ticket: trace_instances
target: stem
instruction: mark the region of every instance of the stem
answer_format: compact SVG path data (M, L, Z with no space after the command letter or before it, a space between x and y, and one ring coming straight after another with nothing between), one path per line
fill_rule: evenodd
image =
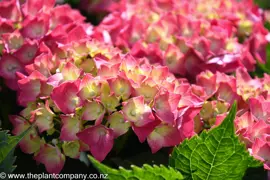
M107 128L109 125L109 121L107 121L105 125Z
M57 129L55 129L55 133L56 132L60 134L61 132Z
M61 121L59 119L55 118L54 117L54 121L58 123L59 124L61 124Z

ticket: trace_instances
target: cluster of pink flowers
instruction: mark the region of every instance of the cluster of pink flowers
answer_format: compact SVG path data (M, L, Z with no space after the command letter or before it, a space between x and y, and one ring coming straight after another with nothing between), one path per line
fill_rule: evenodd
M167 67L161 66L155 66L145 63L146 59L136 59L130 55L122 55L118 49L113 49L94 40L83 40L68 44L64 48L69 57L60 59L47 58L48 64L59 64L57 69L48 67L44 69L34 68L27 76L17 71L18 83L18 103L27 107L17 116L11 116L10 119L14 126L13 134L19 134L34 123L38 130L34 129L20 144L21 149L26 153L35 153L35 159L45 165L48 172L53 173L59 173L63 166L66 156L77 159L81 151L89 150L96 159L102 161L111 150L115 139L124 134L131 128L142 142L147 141L153 153L157 152L160 148L177 145L184 139L194 135L193 124L193 118L198 112L203 100L193 93L194 89L185 79L176 79L169 71ZM52 140L43 134L58 137ZM37 56L35 60L41 58Z
M197 77L197 84L203 88L207 100L202 107L200 112L194 120L200 122L200 130L213 127L221 123L226 116L229 107L236 99L238 103L238 110L235 122L236 133L245 144L251 155L265 163L264 164L264 169L270 170L270 116L269 105L270 107L270 97L269 93L270 87L270 76L266 74L264 78L258 78L252 79L245 68L240 68L236 70L236 76L231 76L218 72L214 74L209 71L202 72Z
M252 155L265 163L265 168L270 170L270 113L269 109L270 101L270 76L252 79L247 72L254 69L257 60L265 62L264 51L267 43L268 33L263 26L262 12L249 1L245 1L246 8L237 1L214 1L211 7L202 1L184 1L178 2L173 0L121 1L114 12L93 30L92 26L84 22L84 18L75 10L66 5L55 6L54 1L28 0L24 2L17 0L5 0L0 3L0 75L11 89L16 90L18 95L18 104L26 108L18 114L9 117L14 127L13 134L18 135L35 123L35 128L18 144L24 153L33 154L37 162L44 164L49 173L59 173L64 165L66 157L77 159L82 151L89 151L97 160L102 161L113 148L114 140L132 129L141 143L147 141L153 153L164 147L179 145L185 138L189 138L205 129L209 129L221 123L235 99L238 103L238 111L235 126L238 134L246 145ZM187 79L177 77L177 75L195 78L196 84L190 84ZM235 76L224 74L236 70ZM122 54L123 50L131 53Z
M72 9L67 5L58 6L54 7L56 1L52 0L43 1L41 0L29 0L24 2L16 0L5 0L0 2L0 53L1 57L0 66L0 77L3 77L8 87L14 90L18 89L17 83L16 72L26 73L31 69L37 66L40 67L49 65L40 57L40 62L34 61L35 57L45 53L48 59L55 54L62 54L66 53L61 50L62 46L69 43L89 36L92 32L92 25L84 23L85 18L76 10ZM52 53L47 52L52 51Z
M116 46L120 48L124 51L129 51L136 57L147 57L151 63L157 63L168 66L170 71L176 75L193 78L202 71L207 70L225 72L233 72L239 67L246 67L249 71L253 71L257 60L262 63L266 61L265 54L265 47L270 38L267 31L263 25L264 16L261 10L250 0L245 1L231 0L208 0L207 3L203 0L184 0L180 2L179 0L147 0L143 1L139 0L132 1L126 0L122 0L117 10L108 15L95 30L94 37Z

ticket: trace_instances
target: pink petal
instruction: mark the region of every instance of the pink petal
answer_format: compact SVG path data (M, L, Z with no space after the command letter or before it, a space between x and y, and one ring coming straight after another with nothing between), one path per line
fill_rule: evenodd
M150 103L154 98L158 92L158 87L156 83L151 79L150 78L146 80L144 80L144 82L137 88L135 88L134 95L137 96L144 96L144 100L146 103Z
M178 109L186 108L187 107L191 107L195 106L196 107L201 106L204 102L204 100L195 95L191 92L189 90L189 92L181 96L181 98L178 105ZM178 91L177 93L179 93Z
M190 49L185 55L184 57L185 67L188 73L192 75L196 75L200 73L201 71L200 63L201 64L202 64L202 60L196 53L193 49Z
M54 174L52 173L58 174L60 173L64 166L65 161L65 157L61 152L58 147L55 147L49 144L43 144L41 147L40 151L35 155L34 159L38 162L44 164L47 171L49 173Z
M146 139L149 134L153 131L155 127L161 123L159 120L154 120L156 121L153 121L143 126L138 127L133 124L132 123L132 128L134 132L137 136L140 142L143 143Z
M53 119L55 115L54 114L51 110L49 106L48 101L46 101L46 104L40 104L36 107L38 108L30 113L32 114L30 121L31 123L35 123L36 124L38 128L40 133L41 133L48 130L53 128L54 124L53 123Z
M203 68L206 69L208 69L214 72L218 71L223 72L230 73L228 72L233 72L239 67L243 67L243 65L241 62L241 56L238 54L226 54L224 55L215 57L207 61Z
M215 125L211 127L215 127L220 125L226 117L227 113L223 113L225 114L220 114L216 116L216 118Z
M210 52L210 43L206 38L202 37L196 42L195 43L195 51L197 51L199 55L202 59L206 59L209 54L210 54L209 50Z
M51 14L52 27L50 28L54 28L59 24L67 24L75 21L79 23L79 22L83 22L85 19L86 18L82 16L78 10L73 9L68 5L64 4L66 5L56 6L56 7L52 9ZM68 12L70 13L65 13Z
M37 152L40 148L40 138L38 135L38 134L35 129L33 129L20 141L19 145L21 149L24 153L31 154ZM18 116L9 116L9 118L14 128L11 132L15 135L19 135L29 128L30 126L30 124L24 119Z
M11 21L6 21L2 19L0 19L0 35L7 33L12 33L14 30L13 25Z
M97 124L101 123L101 122L103 119L105 112L106 112L104 107L100 102L96 102L94 101L92 102L88 102L85 104L84 105L83 109L82 120L87 120L91 121L92 120L96 120L95 124L96 123Z
M177 94L170 93L166 91L165 93L157 95L155 98L154 103L153 109L156 113L157 117L159 117L161 120L170 124L174 124L176 119L177 114L176 110L181 97L181 95Z
M19 95L18 100L20 105L27 105L27 103L37 100L35 99L40 95L41 91L41 84L47 80L48 79L44 76L38 71L33 71L29 76L22 79L18 80L19 92L18 90Z
M27 0L22 9L24 14L24 15L28 15L29 14L33 16L37 15L37 13L41 11L46 12L53 8L55 4L55 0L45 0L47 1L39 0Z
M192 84L191 87L191 89L192 93L199 97L201 97L201 99L207 100L209 97L206 93L205 89L203 87L196 85Z
M13 52L13 51L18 49L22 46L24 42L24 38L22 36L19 32L15 31L15 32L4 34L3 33L2 37L6 45L6 47L9 52Z
M144 104L144 100L143 96L137 96L139 97L135 97L127 101L123 106L123 112L125 119L135 124L135 126L141 127L155 120L155 118L152 113L152 111L150 107Z
M257 97L259 98L250 98L249 100L250 110L253 116L258 120L262 120L267 121L270 116L269 108L270 106L270 102L266 101L262 96Z
M196 80L197 84L203 87L204 87L204 88L206 92L209 97L213 95L216 91L217 90L216 85L216 76L210 71L207 70L203 72L198 75L197 74Z
M12 124L14 127L12 131L12 132L14 135L18 135L22 133L24 131L29 127L30 127L29 121L28 123L24 118L23 118L19 116L14 115L10 115L12 116L9 116L9 119Z
M244 50L243 54L242 52L243 59L242 57L242 62L245 67L248 71L254 71L256 66L254 65L256 65L256 61L255 58L254 58L249 50Z
M21 15L19 8L17 4L17 1L15 0L10 0L8 1L4 1L0 2L0 17L12 20L13 21L18 21L20 19Z
M69 62L67 62L63 68L61 72L63 76L63 79L67 81L68 80L74 80L78 79L79 75L80 77L81 71L81 70L76 67L73 63Z
M236 129L236 133L241 132L239 131L243 132L244 129L244 132L248 130L246 129L248 129L252 127L254 123L254 119L252 117L250 112L248 111L244 113L244 114L237 118L236 119L234 122L235 122Z
M236 75L237 81L238 83L243 84L252 80L252 79L245 68L238 68L236 71Z
M80 26L76 26L75 28L71 30L68 34L68 42L72 42L75 41L75 42L80 40L83 39L87 38L87 35L84 29L82 29L84 28Z
M270 169L269 167L270 163L270 143L268 142L266 142L260 139L256 139L254 144L252 146L252 155L257 159L263 162L264 162L264 168L268 170Z
M187 53L188 51L191 47L191 46L192 45L188 44L187 40L188 41L185 37L181 36L176 36L176 38L175 43L178 48L179 48L182 53Z
M113 130L102 125L96 125L98 126L94 126L87 128L81 132L77 133L78 138L89 146L90 150L90 151L95 158L99 161L103 161L107 155L111 150L113 147L114 139L114 135Z
M24 137L19 143L19 145L22 151L23 152L27 154L32 154L36 153L40 149L41 141L40 137L37 133L36 131L32 130L29 134Z
M184 56L177 47L170 44L167 49L164 56L165 56L163 64L167 66L172 73L182 75L184 76L186 73L186 69L184 67L184 61L185 63L183 56L184 58Z
M38 39L42 37L48 32L49 28L49 15L47 15L43 13L43 14L40 15L35 17L36 18L32 18L29 16L25 19L23 23L23 27L21 30L22 33L24 37L27 37L33 39Z
M116 112L112 114L108 117L108 123L109 121L110 125L109 127L113 130L114 134L114 138L116 138L124 134L128 131L130 126L131 126L131 123L127 121L124 120L124 117L122 112Z
M97 78L93 78L91 74L86 74L82 79L80 86L80 90L78 94L79 97L83 100L87 100L87 99L91 100L91 99L96 97L100 95L102 93L107 94L107 91L109 91L109 85L107 81L102 79Z
M47 77L51 76L51 72L55 72L56 70L60 65L59 59L56 57L54 55L54 58L50 52L48 53L43 53L36 57L35 56L34 63L29 65L27 65L26 68L27 70L27 66L30 66L31 68L28 70L32 70L31 69L37 70L45 76ZM31 67L31 65L33 66ZM41 45L40 46L41 48Z
M156 66L156 67L152 69L150 77L151 76L153 80L153 81L158 82L162 82L166 79L169 74L169 70L168 67L164 66Z
M75 94L77 94L79 90L79 85L80 81L76 81L72 82L66 82L55 88L53 90L51 94L51 98L59 109L64 113L66 114L70 114L75 112L75 109L81 105L81 101L79 97Z
M99 69L98 70L98 74L102 77L112 77L117 76L118 72L119 72L119 68L120 64L115 64L111 66L107 65L101 65Z
M181 116L177 119L178 127L180 134L182 140L186 138L190 138L191 137L195 134L194 129L194 120L195 116L199 113L201 108L195 108L189 107L191 108L187 108Z
M269 136L270 132L270 128L269 124L266 124L266 122L262 120L261 120L257 121L257 122L253 124L253 126L248 129L244 135L246 137L252 142L255 142L253 141L257 139L255 138L261 138L264 134L268 134Z
M61 140L66 141L71 141L76 140L79 138L75 135L81 130L81 123L79 119L75 116L67 115L61 115L60 117L63 124L61 129L60 138Z
M23 46L14 53L14 56L22 63L26 65L30 64L34 61L33 60L37 53L38 47L37 43L33 41L34 42L28 41L26 41Z
M61 83L62 81L63 83L63 77L62 73L57 73L53 75L51 75L48 79L47 84L52 86L55 87L59 86Z
M128 99L132 92L132 88L130 83L127 78L124 78L120 76L117 77L112 79L111 79L109 83L110 83L110 86L113 93L114 91L114 93L117 97L121 97L123 101L124 100Z
M225 82L227 83L221 82L217 91L217 96L218 100L221 100L229 103L232 104L234 100L238 100L239 98L239 97L236 93L236 88L233 87L230 83L231 82Z
M7 79L16 79L16 72L23 72L23 66L19 61L18 59L17 59L13 56L6 54L4 54L1 59L0 62L0 76Z
M150 147L151 147L152 153L156 153L157 151L163 147L168 147L177 145L181 142L181 138L178 130L177 127L173 127L169 125L161 124L163 125L158 125L154 130L147 138L147 141Z

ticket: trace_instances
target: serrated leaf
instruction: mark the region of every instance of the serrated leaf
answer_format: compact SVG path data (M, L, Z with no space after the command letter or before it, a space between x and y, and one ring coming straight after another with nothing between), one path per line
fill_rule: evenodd
M185 140L184 142L174 149L170 158L169 163L171 167L174 167L180 171L185 177L185 179L202 180L217 180L221 179L232 180L242 179L244 175L247 168L252 167L261 166L262 164L249 155L244 145L240 142L238 138L235 134L233 121L234 121L236 113L236 103L234 103L229 113L220 126L217 127L207 132L207 131L202 132L199 136L195 136L189 140Z
M10 136L8 133L8 131L0 131L0 172L11 173L15 168L15 166L13 165L16 159L16 157L14 157L14 150L16 146L25 135L30 131L31 127L29 127L29 128L18 136Z
M141 168L132 165L130 170L125 169L121 167L118 169L114 169L107 166L99 162L92 157L90 155L89 158L92 163L99 172L103 174L106 174L106 178L112 180L124 180L128 179L141 180L179 180L183 179L183 177L180 172L177 171L170 167L165 167L164 165L156 166L158 165L151 166L146 164Z

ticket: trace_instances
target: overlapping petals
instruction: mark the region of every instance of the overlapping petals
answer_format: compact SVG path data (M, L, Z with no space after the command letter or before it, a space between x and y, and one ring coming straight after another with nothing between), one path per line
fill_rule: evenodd
M245 67L250 71L254 70L257 59L263 63L266 61L266 55L265 48L267 44L267 31L263 26L264 17L259 8L251 1L240 2L235 0L229 0L207 1L206 4L204 0L180 1L176 0L168 1L151 0L139 1L126 1L124 0L119 2L117 9L110 14L95 28L94 37L121 48L124 52L129 51L136 57L146 57L149 62L162 64L167 66L173 74L194 78L200 72L208 69L212 71L229 72L233 72L240 67ZM102 0L96 5L102 5Z
M191 86L185 79L178 79L170 73L167 67L149 64L146 59L135 58L129 54L121 54L119 50L95 40L87 39L69 43L62 48L68 56L60 56L48 48L44 48L44 53L37 56L32 64L28 64L26 73L17 72L18 84L18 97L20 104L26 107L20 114L23 118L28 119L27 123L36 125L38 130L37 135L44 138L38 140L40 144L35 160L43 164L50 173L58 172L64 162L63 155L72 158L78 158L81 151L89 150L94 157L101 161L105 159L113 147L114 140L130 131L134 131L140 142L147 141L153 153L164 147L175 146L186 138L195 135L193 119L199 112L198 108L202 106L204 99L199 97L200 93L204 94L200 88ZM50 155L54 159L54 163L50 164ZM55 137L51 142L48 137ZM194 113L188 115L189 110ZM48 135L43 137L44 132Z
M33 154L36 162L44 164L48 173L60 173L64 165L66 156L77 159L82 151L89 151L97 160L102 161L108 156L114 145L114 140L130 131L134 132L141 143L147 141L153 154L162 148L178 145L184 140L220 124L226 116L233 102L237 100L238 106L237 116L235 123L236 132L254 157L264 162L265 169L269 169L270 105L270 76L266 75L262 78L253 78L247 73L255 68L256 61L265 62L265 51L267 31L262 27L263 21L261 11L250 1L240 2L232 0L220 1L213 1L210 7L202 1L159 1L155 0L137 1L120 1L116 8L115 1L105 7L104 0L89 8L103 8L107 11L116 10L106 17L100 25L93 30L91 25L84 22L84 17L66 5L54 7L54 0L44 1L28 0L20 4L18 0L5 1L0 1L0 75L8 87L17 91L19 105L26 107L18 116L9 116L14 127L13 134L18 135L34 123L34 128L19 144L24 153ZM233 72L236 74L224 74Z
M87 34L91 34L92 30L92 26L83 22L85 18L76 10L71 9L70 7L66 5L53 7L55 6L55 0L44 1L28 0L21 4L19 0L12 0L10 1L0 1L0 52L1 56L0 63L0 76L5 79L7 86L17 91L18 87L16 84L17 79L16 76L16 72L20 72L24 74L29 70L29 64L37 65L36 57L46 52L45 48L50 48L53 52L62 53L60 46L81 38L85 38ZM81 36L79 37L74 37L78 32ZM67 9L69 13L65 13Z

